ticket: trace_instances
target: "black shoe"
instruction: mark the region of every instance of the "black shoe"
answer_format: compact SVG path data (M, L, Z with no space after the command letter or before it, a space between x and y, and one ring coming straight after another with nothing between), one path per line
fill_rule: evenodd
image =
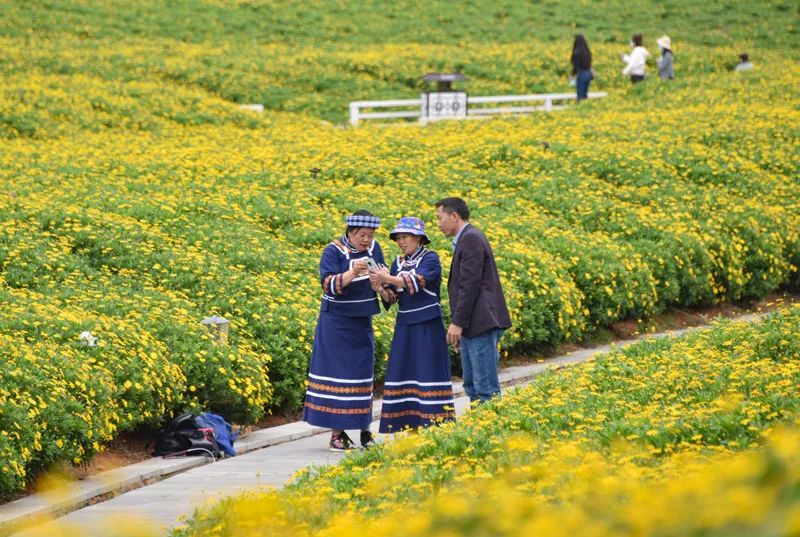
M360 440L362 449L368 449L376 445L373 434L369 431L362 431L360 436Z
M337 435L332 436L329 444L329 450L333 452L344 452L349 450L354 449L353 442L345 432L342 432Z

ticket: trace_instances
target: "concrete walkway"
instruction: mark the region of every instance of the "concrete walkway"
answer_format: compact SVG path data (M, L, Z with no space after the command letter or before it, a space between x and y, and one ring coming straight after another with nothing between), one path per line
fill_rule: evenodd
M201 457L166 460L158 458L103 474L88 480L58 499L36 495L0 506L0 535L55 537L60 535L109 537L120 534L120 520L128 520L140 530L152 529L153 534L163 534L167 528L179 524L179 517L190 517L197 508L226 496L261 487L281 487L299 470L310 465L336 464L344 455L328 451L326 430L299 422L254 432L236 443L238 456L212 463ZM528 382L545 370L586 361L610 349L609 344L595 348L581 350L534 364L503 369L500 374L501 384L505 387ZM79 509L92 498L92 489L100 496L120 491L142 482L171 474L176 475ZM460 415L469 407L461 383L455 383L456 411ZM17 533L12 528L20 523L28 526L43 518L71 511L54 522L46 522ZM686 329L654 335L658 337L678 335L693 329ZM637 340L616 341L613 347L625 347ZM373 418L380 416L381 401L375 401ZM736 320L754 320L761 315L746 315ZM378 421L374 421L371 428L377 430Z

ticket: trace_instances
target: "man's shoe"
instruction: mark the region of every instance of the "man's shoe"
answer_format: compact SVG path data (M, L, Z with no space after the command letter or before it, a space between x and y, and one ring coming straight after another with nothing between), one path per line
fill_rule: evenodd
M329 450L333 452L344 452L353 449L353 442L345 432L342 432L339 434L331 437L329 445Z
M369 431L362 431L360 438L362 449L368 449L376 445L373 434Z

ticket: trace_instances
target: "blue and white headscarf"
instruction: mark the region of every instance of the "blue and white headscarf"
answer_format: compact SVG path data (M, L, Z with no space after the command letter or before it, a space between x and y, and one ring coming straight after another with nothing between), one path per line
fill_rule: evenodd
M346 225L350 227L362 227L378 229L380 225L380 218L376 216L356 215L351 215L346 217Z

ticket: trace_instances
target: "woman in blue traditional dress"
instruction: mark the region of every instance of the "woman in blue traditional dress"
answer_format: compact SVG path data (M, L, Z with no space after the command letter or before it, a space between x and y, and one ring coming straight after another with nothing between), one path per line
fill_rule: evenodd
M310 364L304 408L303 420L313 425L332 428L332 434L329 446L332 451L344 451L355 447L345 430L361 430L361 446L368 447L374 443L369 428L372 418L372 408L374 365L374 341L371 317L380 312L380 304L368 273L369 264L383 264L384 260L380 246L374 237L381 220L367 211L361 210L346 218L347 227L343 236L327 245L322 254L319 270L323 293Z
M379 429L381 433L393 433L409 428L426 427L436 422L455 418L450 359L440 302L440 288L442 277L441 263L437 254L424 246L430 242L424 230L424 221L414 217L402 217L389 237L396 241L403 255L396 257L389 271L385 269L370 269L372 283L385 286L390 296L389 302L398 301L398 309L395 330L386 371L384 396ZM386 302L386 293L381 295Z

